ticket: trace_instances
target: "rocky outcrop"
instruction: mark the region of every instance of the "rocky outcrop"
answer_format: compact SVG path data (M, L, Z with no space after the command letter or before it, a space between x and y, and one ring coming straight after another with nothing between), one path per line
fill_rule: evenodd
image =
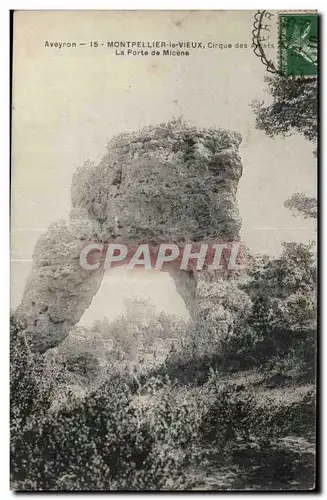
M242 172L241 160L237 152L241 139L239 134L217 129L200 129L188 126L180 121L174 121L164 125L146 128L136 133L120 135L109 142L107 154L97 166L87 165L77 171L73 179L72 200L73 205L86 210L90 219L97 221L101 226L104 240L110 235L125 240L147 241L152 237L154 241L170 242L199 241L203 239L237 239L240 227L240 222L235 198L238 182Z
M98 165L86 164L75 173L72 184L72 212L70 221L62 221L51 225L46 235L42 236L36 246L32 273L27 282L22 302L17 312L26 324L26 335L34 349L42 351L59 344L68 334L72 326L79 320L101 284L103 271L87 271L79 265L79 255L86 241L105 242L111 240L123 242L174 243L181 245L185 242L222 240L227 241L238 239L240 226L236 200L238 181L243 171L238 151L241 138L239 134L219 129L199 129L188 125L177 119L167 124L146 128L138 132L118 135L109 142L107 153ZM191 313L194 308L196 281L190 272L172 269L171 274Z
M44 351L59 344L68 334L72 325L79 321L86 308L88 308L102 281L103 270L87 271L81 267L79 261L80 253L85 243L95 237L95 224L88 220L82 219L73 219L52 224L45 235L40 238L35 248L32 272L27 281L22 302L17 311L20 317L26 324L26 335L33 348L40 351Z

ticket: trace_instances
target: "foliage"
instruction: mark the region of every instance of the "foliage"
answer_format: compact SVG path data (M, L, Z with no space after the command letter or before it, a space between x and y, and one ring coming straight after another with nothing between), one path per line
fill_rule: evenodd
M69 357L66 362L66 369L71 372L84 377L89 377L87 378L93 377L98 374L99 368L99 364L97 359L89 353L85 353L74 356Z
M269 331L280 328L284 330L300 331L306 328L310 328L315 325L316 315L316 273L315 256L310 245L284 242L282 252L279 258L269 260L259 272L255 270L254 276L249 268L250 281L244 287L251 298L253 305L249 324L257 328L263 328Z
M51 407L57 387L63 382L61 367L50 359L43 355L33 354L29 348L23 333L23 326L17 319L14 313L11 313L10 322L10 417L11 431L14 435L33 415L37 414L41 416Z
M296 215L302 215L306 219L317 219L317 199L313 197L309 197L301 193L294 193L290 198L285 201L284 206L294 211Z
M295 400L288 401L282 397L278 400L266 395L260 399L252 387L247 384L229 382L222 385L220 372L212 372L206 385L209 391L208 400L213 402L208 407L205 416L202 420L200 432L204 440L224 448L228 441L243 442L255 442L263 446L291 434L302 436L307 433L314 432L315 398L315 394L311 387L305 387Z
M203 279L199 285L198 314L191 328L163 314L157 318L149 303L132 304L129 314L112 322L98 322L90 328L78 326L70 340L55 352L54 356L31 354L14 314L11 323L11 408L12 416L11 461L12 485L16 490L69 490L74 491L97 490L184 490L190 483L190 471L200 467L202 460L211 460L211 466L219 469L221 463L243 464L243 488L259 467L263 474L267 473L259 457L279 470L270 482L290 489L295 481L313 483L313 457L307 450L314 437L315 396L313 386L315 377L316 277L315 255L309 245L285 243L280 257L249 256L248 274L234 279ZM164 362L137 375L133 371L135 360L131 347L141 340L146 347L159 335L164 339L183 334L184 341L180 349L172 350ZM108 341L116 341L125 358L112 363L108 357L105 369L97 363L104 358ZM97 380L96 384L89 383L81 397L77 398L67 381L73 373L81 380ZM303 444L305 451L289 450L289 443L292 439ZM300 471L307 475L303 480Z
M314 79L306 79L276 76L272 77L265 77L268 84L268 91L272 99L270 103L266 105L262 102L254 101L251 105L256 117L256 128L265 132L268 136L272 137L280 135L285 136L291 134L298 133L304 136L308 140L312 142L316 142L318 138L318 94L317 81ZM296 193L284 202L284 207L294 210L296 215L302 215L306 219L310 218L317 219L317 200L302 193ZM316 155L316 149L313 154Z
M264 256L252 256L249 262L248 277L236 280L221 280L211 283L201 283L199 287L198 317L185 340L183 349L166 360L164 367L159 367L155 372L162 374L166 371L172 379L178 380L182 383L203 384L208 378L210 369L231 372L253 368L262 368L273 359L282 359L287 358L294 363L292 368L299 378L300 366L303 379L314 377L315 369L316 335L316 275L315 256L310 245L285 242L280 257L271 259Z
M265 77L268 84L268 91L272 98L272 102L266 106L263 102L253 101L252 106L256 116L256 127L272 137L276 135L280 135L284 136L293 133L298 133L302 135L307 139L314 142L317 138L317 83L315 79L304 79L276 76L272 77Z
M106 365L116 361L139 362L141 352L154 352L156 345L160 343L168 347L172 341L182 339L185 334L185 321L178 316L168 315L162 311L158 315L152 302L147 299L137 298L126 302L126 313L119 315L111 321L106 318L94 322L91 326L87 327L80 325L75 326L68 336L58 348L58 352L68 367L72 365L74 359L87 357L89 365L94 364L93 374L96 374L96 364L100 365L101 369Z
M194 416L193 408L185 402L180 404L174 395L169 381L165 383L159 380L151 380L147 386L147 392L138 397L152 397L157 404L148 412L139 404L133 391L131 382L118 376L112 376L103 387L91 394L84 400L62 410L43 419L34 418L29 420L22 430L16 433L13 439L12 478L18 489L33 490L128 490L176 488L183 480L183 467L188 460L194 458L189 441L196 442L197 420Z

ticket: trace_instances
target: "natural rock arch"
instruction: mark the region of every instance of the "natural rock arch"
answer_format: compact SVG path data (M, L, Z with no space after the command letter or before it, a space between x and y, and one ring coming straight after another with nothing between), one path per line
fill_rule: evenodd
M42 352L59 344L68 334L73 325L78 322L100 286L104 270L87 271L80 266L79 259L81 250L88 241L105 242L111 240L129 242L173 243L182 244L187 241L229 241L238 239L240 226L236 198L236 193L239 179L242 174L242 165L238 152L241 136L236 133L216 128L200 129L189 125L180 120L174 120L168 123L145 128L137 132L118 135L109 142L107 153L98 165L87 163L75 172L72 183L72 212L69 220L51 224L46 234L39 239L35 248L33 266L30 276L27 281L21 304L16 312L26 324L26 336L34 349ZM194 309L196 281L192 273L171 267L169 271L190 312Z

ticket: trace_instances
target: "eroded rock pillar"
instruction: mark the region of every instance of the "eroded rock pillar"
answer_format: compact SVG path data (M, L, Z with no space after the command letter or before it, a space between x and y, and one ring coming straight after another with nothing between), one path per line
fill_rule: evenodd
M81 250L88 243L113 241L156 244L165 243L204 242L233 241L238 239L241 222L238 212L236 195L239 178L242 174L242 163L238 152L242 137L237 133L217 128L201 129L178 120L174 120L169 123L148 127L133 133L122 134L110 140L107 152L98 164L87 163L77 170L72 180L72 207L77 215L68 221L52 224L46 234L40 238L35 250L33 269L27 283L18 314L26 323L26 335L35 349L42 351L57 345L67 336L72 326L79 321L100 286L103 272L101 267L94 271L83 269L79 261ZM191 315L196 307L196 280L192 272L172 268L169 272Z
M30 275L27 281L23 298L17 313L26 326L25 335L32 350L43 352L50 348L58 345L68 334L73 325L78 322L102 283L103 269L92 271L84 269L80 264L80 254L86 242L91 241L95 236L95 228L93 222L86 220L75 219L52 224L45 235L40 238L35 249L33 267Z

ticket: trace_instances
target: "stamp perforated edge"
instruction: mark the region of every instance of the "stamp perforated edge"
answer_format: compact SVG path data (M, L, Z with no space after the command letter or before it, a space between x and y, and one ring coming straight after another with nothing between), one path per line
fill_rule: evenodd
M277 32L277 55L276 59L277 63L277 68L279 69L281 68L280 53L280 15L286 14L293 15L300 14L317 15L318 17L319 12L317 9L309 10L307 9L301 10L296 9L296 10L277 10L276 22L277 28L276 26ZM311 80L313 79L317 79L317 74L315 75L293 75L292 78L298 79L298 78ZM291 78L291 76L283 76Z
M253 51L255 55L261 59L261 61L266 67L267 72L287 78L300 78L311 81L317 79L317 75L285 75L279 70L280 66L280 40L279 31L280 25L279 21L282 14L312 14L319 16L319 11L316 9L280 9L278 10L257 10L254 16L252 35L252 44L254 47ZM260 22L263 16L266 12L270 12L276 14L276 21L275 19L277 36L276 59L276 64L268 60L262 47L261 46L259 38L260 30Z

